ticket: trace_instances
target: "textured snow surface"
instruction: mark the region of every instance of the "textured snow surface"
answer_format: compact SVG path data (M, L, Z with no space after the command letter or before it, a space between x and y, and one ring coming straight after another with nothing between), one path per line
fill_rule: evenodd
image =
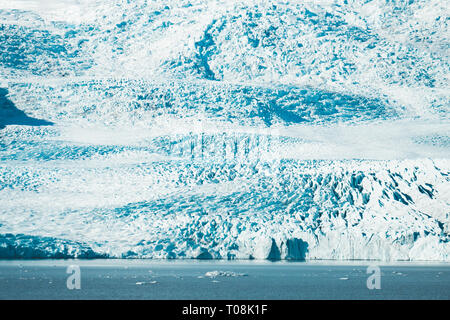
M134 1L40 0L0 1L0 258L57 258L80 257L238 259L357 259L450 261L450 155L449 20L446 2L436 0L418 1Z

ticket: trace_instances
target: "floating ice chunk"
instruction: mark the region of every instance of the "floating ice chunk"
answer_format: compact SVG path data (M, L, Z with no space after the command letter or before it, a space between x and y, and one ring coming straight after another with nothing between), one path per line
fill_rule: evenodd
M136 285L144 285L151 284L155 284L158 282L156 281L150 281L146 282L136 282Z
M243 273L238 273L230 271L208 271L210 272L206 272L205 275L207 277L215 278L216 277L237 277L248 276L247 274Z

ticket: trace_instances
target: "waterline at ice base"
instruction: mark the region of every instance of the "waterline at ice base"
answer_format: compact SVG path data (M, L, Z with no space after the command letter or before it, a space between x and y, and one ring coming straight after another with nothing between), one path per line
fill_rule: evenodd
M142 1L0 1L0 259L63 258L100 258L309 260L450 261L450 116L448 4L440 0L414 1L216 1L212 0Z

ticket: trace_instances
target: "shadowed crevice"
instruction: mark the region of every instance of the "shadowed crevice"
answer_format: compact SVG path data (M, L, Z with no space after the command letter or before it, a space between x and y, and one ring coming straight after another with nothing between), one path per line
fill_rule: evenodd
M24 112L18 109L14 104L14 103L7 98L8 90L4 88L0 88L0 129L4 128L8 125L15 125L38 126L53 125L53 123L49 121L35 118L27 116Z

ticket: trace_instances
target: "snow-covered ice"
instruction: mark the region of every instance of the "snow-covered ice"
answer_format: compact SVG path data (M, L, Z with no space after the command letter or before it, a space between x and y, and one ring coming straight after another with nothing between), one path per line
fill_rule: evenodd
M448 7L438 0L401 2L336 0L313 2L246 0L120 1L114 4L103 1L12 1L0 0L0 55L0 258L67 258L262 259L279 260L331 259L418 260L450 261L450 116Z

